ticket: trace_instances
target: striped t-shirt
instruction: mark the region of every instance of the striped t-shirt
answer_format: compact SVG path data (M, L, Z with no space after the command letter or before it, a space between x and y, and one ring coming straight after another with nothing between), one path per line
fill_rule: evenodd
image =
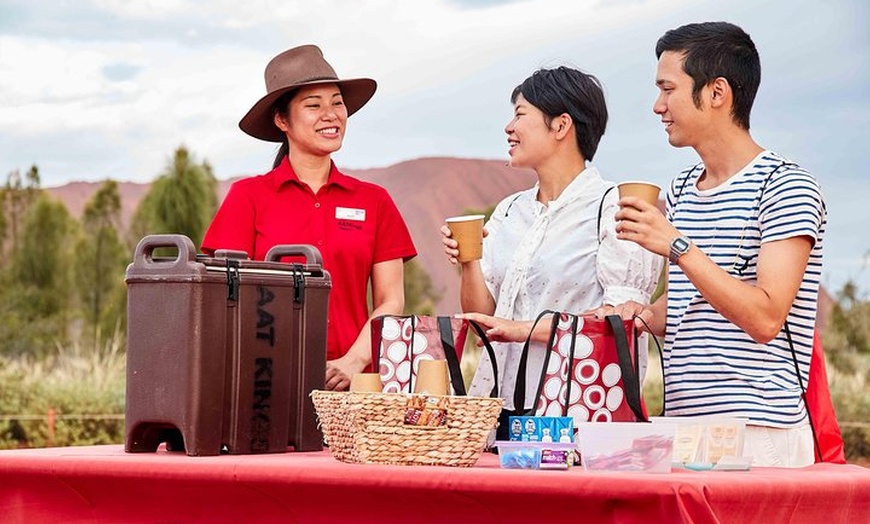
M708 190L698 190L696 182L704 170L703 163L685 170L672 183L667 194L667 215L675 227L731 276L751 284L757 283L757 263L761 243L808 235L814 242L805 275L787 319L804 384L807 385L821 269L826 213L821 188L810 173L773 152L764 151L738 173L719 186ZM792 427L805 424L806 415L785 328L769 344L760 344L717 312L701 295L676 263L669 267L667 320L664 359L666 381L665 388L668 415L723 415L747 418L754 424L775 427Z

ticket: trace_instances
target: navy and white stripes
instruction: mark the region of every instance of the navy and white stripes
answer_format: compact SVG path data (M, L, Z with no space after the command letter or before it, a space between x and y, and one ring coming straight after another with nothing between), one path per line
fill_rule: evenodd
M761 244L804 235L815 240L805 275L787 320L805 385L807 383L821 269L826 213L822 193L817 181L805 170L770 151L764 151L743 170L718 187L698 191L696 183L704 168L698 165L684 171L672 183L667 196L667 215L673 224L720 267L737 279L753 284L757 282L757 263ZM722 317L699 293L677 265L671 265L669 270L668 305L665 348L666 394L669 415L725 415L747 418L754 424L776 427L791 427L805 424L806 414L784 328L769 344L758 344L742 330Z

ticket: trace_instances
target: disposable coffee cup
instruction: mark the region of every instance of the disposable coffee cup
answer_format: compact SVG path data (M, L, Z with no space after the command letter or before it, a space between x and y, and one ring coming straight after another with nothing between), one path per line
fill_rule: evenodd
M414 387L414 393L425 393L431 395L449 395L449 374L446 360L420 360Z
M350 391L355 392L382 392L383 387L379 373L358 373L351 376Z
M466 215L448 218L446 220L447 225L451 232L452 236L458 243L459 254L457 258L459 262L468 262L482 258L482 250L484 215Z
M629 196L636 197L654 206L657 206L661 187L653 183L642 181L627 181L618 184L619 197L621 198Z

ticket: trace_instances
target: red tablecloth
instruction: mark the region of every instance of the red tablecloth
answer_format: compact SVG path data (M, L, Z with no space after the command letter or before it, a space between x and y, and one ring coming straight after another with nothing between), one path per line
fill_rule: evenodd
M206 457L189 457L180 453L125 454L120 446L0 451L0 523L120 522L131 523L201 522L314 523L470 523L607 522L670 523L674 522L849 523L870 522L870 470L858 466L822 464L799 470L757 468L747 472L703 472L675 471L669 474L592 473L576 467L569 471L500 470L496 456L485 453L474 468L388 466L347 464L335 461L328 452Z

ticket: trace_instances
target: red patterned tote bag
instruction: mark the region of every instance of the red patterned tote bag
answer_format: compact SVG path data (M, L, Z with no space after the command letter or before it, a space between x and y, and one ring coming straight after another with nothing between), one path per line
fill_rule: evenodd
M526 341L520 361L514 398L516 408L538 416L572 416L576 423L617 421L632 422L649 420L642 402L638 369L637 336L633 320L624 321L615 314L604 319L550 311L546 311L540 314L535 323L550 314L552 320L544 363L539 375L536 400L533 406L526 407L525 391L528 378L528 356L530 341Z
M385 392L412 392L420 360L447 360L452 390L454 395L465 395L466 391L462 378L460 363L462 353L468 333L468 324L465 320L444 316L415 316L384 315L374 318L371 323L372 343L372 360L381 376Z

